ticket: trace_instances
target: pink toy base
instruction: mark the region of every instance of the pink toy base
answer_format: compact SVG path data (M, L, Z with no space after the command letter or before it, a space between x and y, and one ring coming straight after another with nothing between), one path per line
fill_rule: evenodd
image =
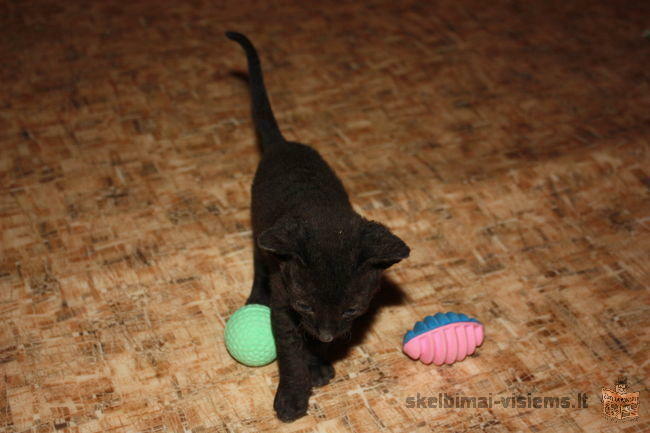
M483 325L473 322L458 322L442 326L426 332L415 337L410 340L404 345L403 349L406 354L413 359L418 359L425 364L431 364L432 362L436 365L451 364L458 361L462 361L467 356L475 352L477 346L481 345L484 338Z

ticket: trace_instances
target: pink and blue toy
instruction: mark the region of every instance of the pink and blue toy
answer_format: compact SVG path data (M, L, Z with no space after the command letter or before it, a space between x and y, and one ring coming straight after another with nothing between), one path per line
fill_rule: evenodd
M413 328L405 334L403 342L403 350L411 359L419 360L427 365L433 362L435 365L450 364L464 359L475 352L476 348L481 345L484 339L484 331L483 326L477 319L471 318L464 314L449 312L427 316L423 321L418 321Z

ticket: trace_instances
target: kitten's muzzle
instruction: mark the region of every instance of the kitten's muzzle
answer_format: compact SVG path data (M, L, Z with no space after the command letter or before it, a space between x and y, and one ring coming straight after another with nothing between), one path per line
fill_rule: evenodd
M333 341L334 337L332 333L330 331L320 329L318 335L318 339L322 342L329 343L329 342Z

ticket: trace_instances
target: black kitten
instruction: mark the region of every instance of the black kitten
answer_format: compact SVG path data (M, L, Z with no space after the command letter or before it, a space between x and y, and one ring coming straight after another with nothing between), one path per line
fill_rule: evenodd
M274 404L277 415L282 421L291 421L305 415L312 387L324 385L334 376L333 366L321 357L323 346L350 331L354 319L365 312L371 299L378 289L381 271L407 257L410 251L406 244L381 224L366 220L353 210L344 187L332 170L315 150L306 145L285 140L276 123L264 85L259 58L253 45L243 34L227 31L226 36L240 44L245 50L248 62L254 123L261 140L263 154L254 179L252 190L252 212L254 247L254 281L248 303L270 305L272 325L277 347L280 378Z

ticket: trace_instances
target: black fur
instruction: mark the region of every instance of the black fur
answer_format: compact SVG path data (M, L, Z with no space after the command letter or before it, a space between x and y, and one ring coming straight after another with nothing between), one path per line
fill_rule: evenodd
M341 181L315 150L303 144L286 141L281 134L271 108L263 81L259 58L251 42L242 34L227 31L226 36L239 43L244 48L248 60L254 122L262 144L263 154L254 179L252 190L252 214L254 245L254 283L247 303L269 304L277 349L280 378L274 404L277 415L282 421L291 421L305 415L312 387L325 385L334 375L334 369L324 357L323 352L331 340L349 333L354 319L364 313L379 287L381 271L410 255L408 246L381 224L363 218L353 210Z

